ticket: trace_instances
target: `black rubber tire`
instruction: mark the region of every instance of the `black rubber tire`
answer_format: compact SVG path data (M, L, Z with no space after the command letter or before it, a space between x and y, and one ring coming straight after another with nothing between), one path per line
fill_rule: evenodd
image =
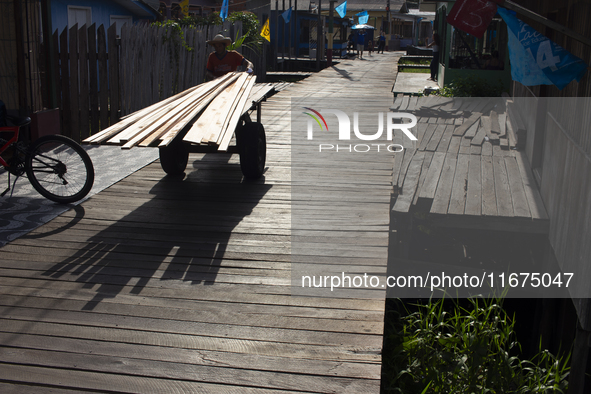
M182 175L187 167L189 152L188 150L182 141L173 140L168 146L159 147L159 156L162 169L169 175L173 176Z
M91 189L94 182L94 169L91 159L83 148L73 140L67 137L59 135L51 135L39 138L31 146L27 155L25 166L28 179L34 188L43 196L57 203L69 203L77 201L85 197Z
M238 148L240 157L240 164L243 175L249 179L257 179L261 177L264 172L266 159L266 140L264 128L262 124L258 122L247 122L238 130L236 135Z

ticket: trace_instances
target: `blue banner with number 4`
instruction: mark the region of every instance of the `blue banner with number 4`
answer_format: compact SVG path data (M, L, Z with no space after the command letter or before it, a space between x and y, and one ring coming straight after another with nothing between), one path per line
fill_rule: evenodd
M559 89L563 89L573 80L579 81L584 75L588 67L586 63L563 48L553 42L534 29L517 18L512 12L500 7L497 10L507 25L509 38L509 50L512 79L527 86L544 85L556 85Z

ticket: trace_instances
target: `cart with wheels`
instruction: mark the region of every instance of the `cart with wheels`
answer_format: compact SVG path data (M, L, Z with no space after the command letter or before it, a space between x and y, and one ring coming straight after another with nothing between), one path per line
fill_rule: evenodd
M242 73L231 73L212 81L198 85L169 98L126 116L117 123L83 141L92 144L119 144L124 150L136 146L158 146L161 166L168 175L180 175L184 172L188 163L188 157L191 152L207 153L220 152L239 153L241 170L246 178L255 179L261 177L265 169L266 149L266 140L264 128L261 122L261 103L277 91L273 84L259 84L255 86L255 77ZM252 113L256 113L256 121L251 119ZM234 146L229 145L232 140L237 141Z
M253 101L251 106L243 113L237 126L234 132L237 145L229 146L225 152L230 153L238 153L240 158L240 164L241 170L245 178L252 179L256 179L261 177L264 171L266 158L266 142L265 131L261 121L261 105L268 95L265 94L256 101ZM159 146L159 152L160 162L163 170L169 175L178 175L183 174L187 166L189 153L210 153L219 151L217 146L213 145L208 145L192 144L182 140L187 130L183 130L166 146ZM256 121L252 121L249 112L256 111Z

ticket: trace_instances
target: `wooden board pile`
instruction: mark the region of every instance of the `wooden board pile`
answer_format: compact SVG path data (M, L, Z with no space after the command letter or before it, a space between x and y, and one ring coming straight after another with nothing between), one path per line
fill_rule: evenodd
M397 196L393 212L409 212L414 205L429 207L430 214L454 214L461 215L521 217L531 219L547 219L531 170L526 164L524 152L516 150L516 138L503 101L490 99L451 99L439 97L430 97L422 99L403 97L396 100L392 110L400 112L409 112L417 115L418 123L413 131L419 140L394 157L393 186Z
M249 102L256 77L243 73L230 73L217 79L188 89L174 96L159 102L127 116L115 124L88 138L83 142L94 144L118 144L124 149L129 149L135 146L167 146L188 124L192 125L182 140L192 143L216 145L220 151L226 150L241 116L250 107ZM271 89L257 89L258 95L267 93Z

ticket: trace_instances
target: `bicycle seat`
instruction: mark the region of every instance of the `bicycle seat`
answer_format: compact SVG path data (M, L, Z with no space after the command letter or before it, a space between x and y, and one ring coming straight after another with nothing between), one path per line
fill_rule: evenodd
M19 117L8 115L5 117L12 123L16 126L20 127L25 126L31 123L31 118L29 117Z

